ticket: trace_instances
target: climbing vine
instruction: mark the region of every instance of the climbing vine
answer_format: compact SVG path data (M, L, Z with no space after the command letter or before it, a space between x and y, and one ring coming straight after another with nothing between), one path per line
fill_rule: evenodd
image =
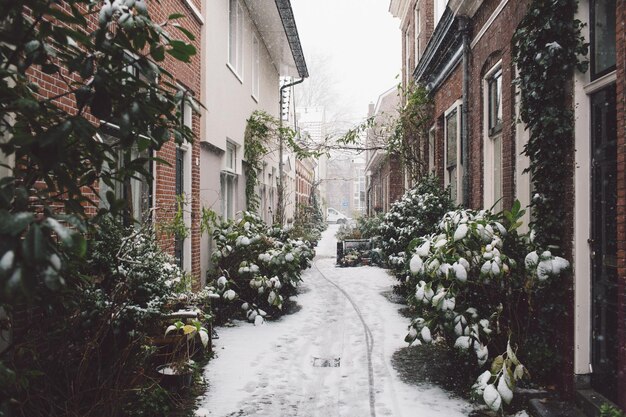
M254 111L249 119L248 118L244 136L244 157L246 161L245 169L246 179L245 193L246 197L247 210L254 212L258 209L260 201L255 189L258 182L258 176L263 168L263 158L268 152L268 144L275 134L275 118L264 112L260 111Z
M523 151L530 161L528 171L531 175L534 193L531 203L533 218L530 225L535 235L535 244L544 247L551 246L561 248L565 242L563 222L568 216L566 202L572 174L573 136L574 117L571 94L571 82L575 70L586 71L589 63L580 57L586 55L588 46L581 34L582 23L575 19L578 4L577 0L534 0L513 37L513 48L514 60L520 74L515 81L519 87L521 94L520 116L529 131L529 139ZM567 362L569 354L564 355L561 346L568 346L567 334L548 331L556 320L567 320L571 285L571 275L565 274L550 281L545 290L536 295L535 303L537 307L532 313L534 322L530 329L527 343L528 357L533 358L535 374L541 380L558 384L559 369Z
M432 99L425 88L418 84L412 83L405 88L399 87L400 93L406 97L406 104L398 109L399 118L396 122L394 131L386 147L390 154L395 154L400 156L402 164L406 167L407 173L414 182L418 182L427 172L428 168L427 150L426 146L429 130L433 123L432 112Z
M535 192L531 205L535 219L531 224L539 244L561 246L563 242L563 220L566 216L565 195L568 189L567 183L571 180L571 159L568 155L573 149L573 110L570 104L571 92L568 86L576 69L583 72L587 70L588 62L580 58L587 53L588 46L581 34L582 23L574 18L578 5L578 0L534 0L513 37L514 59L520 74L516 81L521 91L521 120L526 123L530 136L523 152L530 158L530 171Z

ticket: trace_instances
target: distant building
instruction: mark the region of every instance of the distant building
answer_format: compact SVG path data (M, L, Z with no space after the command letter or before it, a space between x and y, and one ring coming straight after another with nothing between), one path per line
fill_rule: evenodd
M376 105L370 104L368 116L374 120L373 126L367 131L366 142L366 168L367 186L366 198L367 202L366 213L370 216L389 211L391 204L399 199L405 191L404 183L405 183L401 159L397 154L390 155L385 148L391 136L394 132L394 126L397 121L400 98L398 89L395 86L379 96Z

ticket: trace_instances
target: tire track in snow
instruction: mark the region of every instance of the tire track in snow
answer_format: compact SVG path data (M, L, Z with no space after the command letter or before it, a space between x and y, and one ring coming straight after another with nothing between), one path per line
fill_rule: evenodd
M375 404L374 375L372 360L372 353L374 345L374 341L372 333L365 321L360 310L357 305L346 291L340 286L325 275L318 266L316 260L313 264L322 277L324 279L339 290L346 298L350 303L360 320L364 328L367 352L369 388L370 417L376 417Z

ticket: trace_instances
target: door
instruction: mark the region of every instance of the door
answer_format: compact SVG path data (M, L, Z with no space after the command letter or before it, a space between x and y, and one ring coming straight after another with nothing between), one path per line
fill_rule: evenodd
M616 179L617 170L616 149L616 95L615 84L596 93L591 96L591 106L592 196L591 201L592 237L591 241L592 289L592 382L593 388L615 402L617 395L617 356L618 352L617 327L617 273L616 256L617 252L616 235L617 224L616 219L617 188Z
M184 151L177 147L176 150L176 175L175 188L176 196L179 197L184 194ZM175 251L174 255L178 261L178 265L182 270L184 267L184 238L176 234L175 237ZM177 203L176 209L178 209L178 201ZM185 209L182 206L181 209Z

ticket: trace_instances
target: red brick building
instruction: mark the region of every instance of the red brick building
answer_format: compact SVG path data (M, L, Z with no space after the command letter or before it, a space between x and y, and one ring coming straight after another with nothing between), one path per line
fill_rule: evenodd
M567 214L562 223L566 243L562 250L572 262L574 275L571 287L566 289L568 312L557 330L565 342L560 351L566 359L560 386L566 396L584 398L596 392L626 409L626 181L625 44L626 0L580 0L577 18L586 24L582 33L590 44L589 59L592 67L585 73L576 73L568 87L571 91L571 102L562 104L572 108L575 113L575 138L571 146L560 149L563 158L570 162L572 181L568 184L564 203ZM528 137L524 124L519 121L519 93L512 81L517 77L512 55L513 35L531 5L531 0L391 0L390 11L401 20L403 35L403 85L413 79L428 89L434 100L434 121L429 140L429 165L451 189L456 202L471 208L508 208L518 198L524 207L529 204L532 192L528 174L523 173L529 162L522 152Z
M374 125L367 131L366 144L366 165L365 169L367 182L366 186L367 216L388 212L392 203L400 199L405 191L405 177L402 163L398 155L390 155L384 148L393 133L393 127L397 117L400 104L400 92L394 87L379 96L376 105L371 104L368 113L368 118L374 118Z
M310 158L295 160L296 170L296 194L295 198L296 208L296 213L299 207L310 205L315 178L315 171L316 163L314 159Z
M150 220L157 225L170 221L175 215L177 208L177 196L185 195L183 208L185 225L190 229L189 237L181 240L160 236L162 247L178 258L181 266L194 277L194 282L199 283L200 265L200 250L199 199L200 115L192 110L189 104L182 111L185 123L192 128L196 139L194 143L177 146L173 140L165 144L154 156L166 162L170 165L153 163L150 169L154 177L153 183L144 183L135 179L131 180L130 187L120 184L115 186L113 190L119 198L123 197L128 203L129 210L135 219ZM148 12L152 20L158 22L167 21L169 15L180 13L186 15L177 22L195 36L195 40L191 42L195 47L197 52L188 63L180 62L167 55L161 64L167 71L175 76L177 84L197 101L202 101L201 92L201 29L203 24L200 0L163 0L148 2ZM47 98L61 95L68 86L56 75L49 75L33 67L29 74L34 83L38 85L40 94ZM73 95L68 95L56 100L56 104L63 109L71 112L76 106ZM104 198L98 198L111 188L102 183L97 185L100 196L89 195L92 200L102 205L106 204ZM115 136L117 127L112 125L106 129L106 136ZM93 30L97 24L97 15L90 20ZM88 214L95 214L97 207L89 207ZM94 117L93 123L99 123Z

